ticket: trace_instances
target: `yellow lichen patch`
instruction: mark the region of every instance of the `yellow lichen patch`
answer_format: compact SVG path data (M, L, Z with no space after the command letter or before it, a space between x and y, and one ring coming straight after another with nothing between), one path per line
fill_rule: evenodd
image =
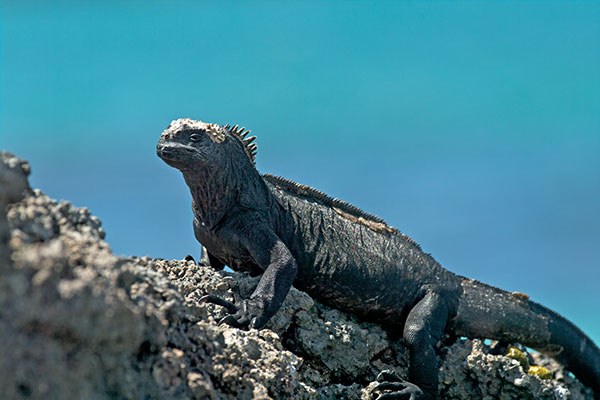
M512 358L518 361L525 371L528 371L530 367L528 359L525 353L514 347L510 347L506 355L507 357Z
M552 379L553 375L551 371L543 367L539 366L532 366L527 370L528 374L537 376L541 379L545 380L548 379Z

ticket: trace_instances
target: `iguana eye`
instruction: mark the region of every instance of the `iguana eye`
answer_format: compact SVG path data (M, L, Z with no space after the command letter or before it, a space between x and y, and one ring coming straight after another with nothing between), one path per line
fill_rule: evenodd
M199 134L193 134L190 136L190 140L196 142L201 140L201 135Z

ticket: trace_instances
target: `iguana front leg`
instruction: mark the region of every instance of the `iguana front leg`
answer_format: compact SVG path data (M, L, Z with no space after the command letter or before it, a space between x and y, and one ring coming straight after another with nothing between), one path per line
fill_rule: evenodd
M396 375L388 371L382 372L378 377L377 391L392 391L380 395L377 400L395 399L418 400L433 400L437 398L438 372L437 356L435 352L435 346L440 339L447 322L449 313L448 303L441 294L434 292L428 292L412 309L407 318L403 332L403 336L408 346L410 363L409 368L409 382L403 380Z
M231 314L222 319L219 323L226 323L233 326L242 327L260 328L277 312L289 291L297 272L297 265L295 260L287 247L268 226L257 226L246 231L246 235L239 240L247 250L257 265L264 270L258 285L253 294L240 305L229 302L212 295L204 296L201 300L224 306L228 309Z

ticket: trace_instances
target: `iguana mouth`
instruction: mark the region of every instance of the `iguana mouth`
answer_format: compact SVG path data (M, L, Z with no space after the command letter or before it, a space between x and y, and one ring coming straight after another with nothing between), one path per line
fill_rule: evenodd
M162 159L168 159L172 158L172 153L171 149L170 149L165 146L157 146L157 155Z
M170 144L157 145L157 155L165 161L180 161L185 153L193 153L194 149L184 145L179 144L175 144L169 143Z
M162 159L166 161L169 160L174 160L174 157L175 158L173 149L167 146L157 146L157 155Z

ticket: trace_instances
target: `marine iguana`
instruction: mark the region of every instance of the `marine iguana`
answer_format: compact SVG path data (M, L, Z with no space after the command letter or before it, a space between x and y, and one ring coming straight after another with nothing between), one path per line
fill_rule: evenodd
M262 276L253 294L238 305L209 294L203 300L225 306L230 313L222 321L233 326L261 328L279 308L292 285L327 305L388 326L402 333L409 349L409 378L405 381L387 371L378 375L379 389L393 392L380 394L378 399L432 400L437 398L438 371L435 347L445 331L457 336L494 339L521 344L549 354L562 363L583 382L593 388L600 400L600 350L581 330L560 315L528 299L453 273L445 269L411 239L379 218L312 188L269 174L260 175L255 166L256 144L245 128L180 119L172 122L162 134L157 145L157 155L169 165L181 171L192 195L194 236L205 248L211 264L219 270L225 265L235 270Z

